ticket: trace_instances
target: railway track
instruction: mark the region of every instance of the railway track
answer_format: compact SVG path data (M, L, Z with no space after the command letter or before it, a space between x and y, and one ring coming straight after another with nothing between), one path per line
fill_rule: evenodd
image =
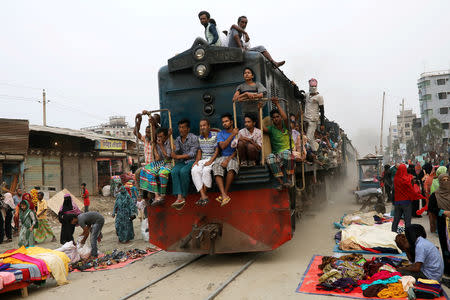
M197 261L209 256L205 254L204 255L200 255L190 260L175 268L155 279L149 282L143 286L118 299L121 300L125 300L130 299L137 296L145 290L170 277L174 274ZM254 263L259 256L259 254L255 254L249 259L237 270L232 274L224 281L214 291L204 298L206 300L211 300L218 296L229 284L246 270L250 265Z

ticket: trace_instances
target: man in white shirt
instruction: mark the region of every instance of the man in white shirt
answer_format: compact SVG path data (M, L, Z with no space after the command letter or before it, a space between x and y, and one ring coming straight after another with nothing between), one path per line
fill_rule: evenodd
M256 128L256 116L250 113L246 113L244 117L244 122L245 128L241 129L238 134L237 138L232 141L231 147L235 148L237 147L239 157L241 162L241 166L255 166L256 162L259 158L262 144L262 133L260 129Z
M318 126L320 120L320 128L323 132L324 128L324 101L322 96L317 90L317 80L313 78L309 80L309 93L307 93L305 101L305 119L308 124L307 132L306 134L308 139L311 143L311 147L313 151L317 151L319 145L315 141L315 132Z

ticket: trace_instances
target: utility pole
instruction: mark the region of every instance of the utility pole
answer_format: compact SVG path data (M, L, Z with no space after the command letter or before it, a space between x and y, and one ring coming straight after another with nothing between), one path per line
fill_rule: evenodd
M404 142L404 133L405 123L404 116L405 118L404 113L404 98L402 98L402 109L401 113L402 117L402 123L401 140L403 144Z
M383 91L382 108L381 124L380 141L380 152L382 156L383 154L383 132L384 114L385 96L385 92Z
M47 102L46 97L46 93L44 88L43 90L43 103L42 101L43 105L43 126L47 126L46 121L46 104Z

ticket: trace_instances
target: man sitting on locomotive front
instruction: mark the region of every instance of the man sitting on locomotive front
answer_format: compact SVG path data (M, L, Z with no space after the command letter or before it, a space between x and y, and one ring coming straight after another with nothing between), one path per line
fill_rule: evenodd
M172 191L174 195L177 195L177 199L171 206L178 210L182 209L185 204L185 198L187 195L190 183L190 175L192 166L194 162L199 146L198 137L190 132L190 121L187 119L183 119L178 122L178 129L180 134L175 141L175 152L172 152L171 157L177 160L177 161L171 172L172 182Z
M273 175L279 182L277 189L280 190L284 187L289 187L293 184L289 177L294 174L294 160L292 151L294 148L294 143L287 128L288 124L288 118L285 112L279 104L278 98L272 98L272 103L276 105L276 109L274 109L269 113L273 124L267 127L263 127L263 132L269 135L273 152L266 157L266 161Z
M217 133L210 131L210 122L206 119L201 119L199 126L200 130L199 143L199 148L196 159L191 170L192 178L194 184L198 192L200 192L200 199L195 203L198 205L205 206L209 201L206 191L207 189L212 187L212 177L211 173L213 164L218 155L217 138Z
M236 156L236 149L231 147L231 143L239 131L238 128L234 128L232 117L230 113L225 113L221 118L224 129L218 133L217 139L218 145L221 151L221 156L215 160L212 168L216 183L220 191L221 195L215 199L223 206L227 204L232 199L228 196L228 192L235 175L239 172L239 165ZM226 176L226 182L224 187L224 175L225 170L227 171Z
M234 95L232 100L242 102L240 106L241 108L242 116L245 116L246 113L254 113L258 112L257 104L255 100L260 99L266 96L267 92L266 88L259 82L255 82L255 75L252 69L248 67L245 67L243 73L243 75L245 82L237 86L236 91Z
M254 114L246 113L244 117L245 128L241 129L238 134L236 138L232 142L231 147L237 149L241 162L241 166L249 166L251 167L256 165L256 161L259 160L262 144L262 134L261 130L255 127L257 118Z

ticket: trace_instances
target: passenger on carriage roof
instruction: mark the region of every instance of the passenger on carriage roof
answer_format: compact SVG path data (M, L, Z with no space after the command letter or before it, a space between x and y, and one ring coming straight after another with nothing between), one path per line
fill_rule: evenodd
M238 18L238 22L237 26L233 25L230 29L228 36L228 47L240 48L243 50L260 52L264 56L277 67L279 67L285 64L285 61L278 62L274 61L269 53L264 46L259 46L251 48L244 46L244 42L242 41L242 37L244 34L248 43L249 39L247 32L245 31L248 21L247 16L241 16Z
M240 104L241 110L243 116L247 113L257 113L258 111L257 102L254 100L260 99L266 96L267 92L266 88L259 82L255 82L255 76L254 72L251 68L247 67L243 69L243 75L245 82L237 86L235 94L233 96L233 101L244 102Z
M222 124L224 129L220 131L217 137L218 146L221 151L221 156L216 159L212 168L216 183L220 191L221 195L215 199L223 206L227 204L231 199L228 195L228 192L235 175L239 172L239 165L236 156L236 149L231 147L231 143L238 133L239 132L238 128L234 128L232 117L230 113L227 113L221 116ZM225 170L227 170L225 188L224 185Z
M236 148L238 152L241 163L240 166L249 166L251 167L256 165L256 161L259 160L262 144L262 134L261 130L255 127L257 118L255 114L247 113L244 117L245 128L241 129L238 134L236 138L232 142L231 147Z
M215 22L210 22L210 16L209 12L205 11L201 11L198 15L200 22L205 28L205 37L209 45L216 46L221 46L221 41L216 27Z
M198 137L190 132L190 121L187 119L183 119L178 122L178 129L180 134L175 141L175 152L172 152L172 158L176 159L177 161L171 172L172 176L172 191L174 195L177 195L177 200L171 206L178 210L183 208L185 204L185 198L188 192L190 181L190 174L199 146Z
M206 191L207 189L212 187L212 177L211 173L213 164L218 155L219 151L217 144L217 133L210 131L210 122L206 119L201 119L199 125L200 131L200 135L198 138L199 144L199 148L197 152L196 160L193 165L191 172L193 182L198 192L200 192L200 199L195 203L198 205L205 206L209 201Z
M294 164L292 152L294 145L287 128L288 123L288 118L285 112L279 104L278 98L272 98L272 103L276 105L277 108L272 110L270 114L273 124L267 127L263 127L263 132L269 135L273 152L267 156L266 160L269 167L274 176L279 182L277 189L280 190L284 187L291 187L293 183L289 178L294 172Z

